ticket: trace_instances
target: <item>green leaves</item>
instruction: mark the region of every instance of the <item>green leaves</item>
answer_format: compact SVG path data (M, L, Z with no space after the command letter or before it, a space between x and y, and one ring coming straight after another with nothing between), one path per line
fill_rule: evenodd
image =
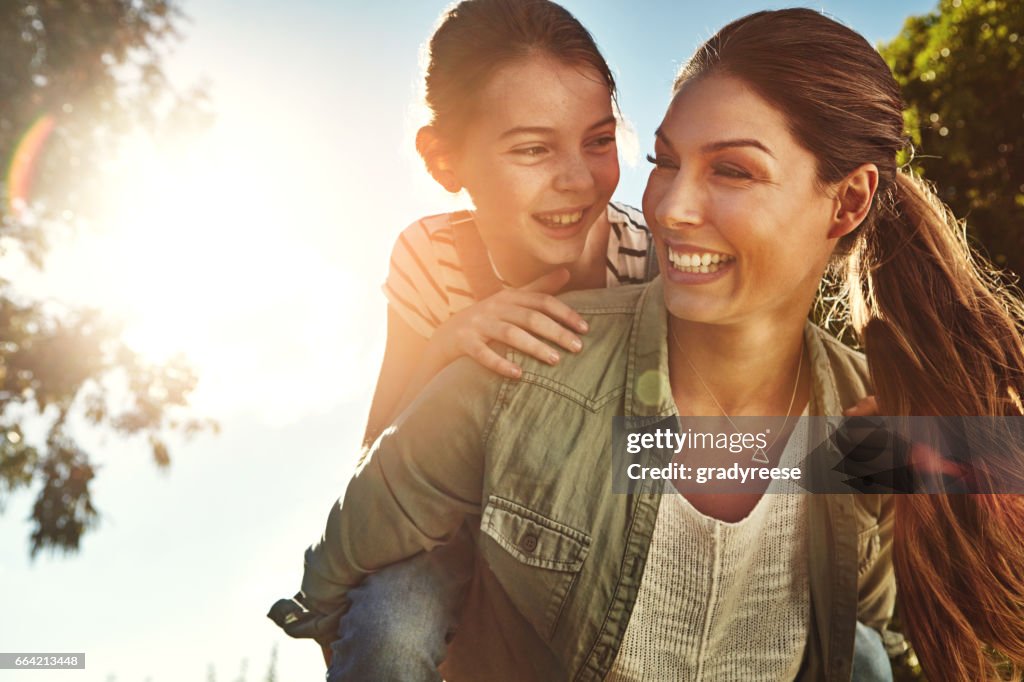
M907 102L906 125L917 152L913 167L936 184L940 195L967 224L970 234L999 266L1024 274L1024 4L1013 0L941 0L938 11L923 17L910 17L899 36L879 49L895 74Z
M16 249L38 268L45 268L45 256L54 237L102 216L104 170L125 137L141 130L169 142L209 121L203 90L176 91L163 73L163 58L178 36L182 15L173 3L162 0L12 0L0 4L0 158L6 163L0 176L0 257ZM10 282L0 279L0 512L11 494L33 488L37 494L30 521L32 557L42 550L76 551L84 534L96 527L99 518L89 488L97 473L92 457L75 441L68 421L74 417L120 436L140 436L159 467L171 462L165 435L174 432L186 437L218 428L214 422L191 417L187 405L198 378L182 357L160 364L146 362L121 341L119 329L96 310L75 310L26 297ZM40 434L36 443L26 434Z

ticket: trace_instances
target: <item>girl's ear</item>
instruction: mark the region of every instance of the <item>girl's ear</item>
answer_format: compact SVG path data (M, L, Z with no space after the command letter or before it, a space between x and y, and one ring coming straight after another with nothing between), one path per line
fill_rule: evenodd
M434 127L429 125L419 128L416 137L416 147L418 152L423 159L431 176L450 193L458 193L462 188L462 184L459 180L452 166L449 152Z
M837 184L835 197L836 207L828 234L828 238L835 239L842 237L856 229L863 221L870 209L878 184L878 169L873 163L860 165Z

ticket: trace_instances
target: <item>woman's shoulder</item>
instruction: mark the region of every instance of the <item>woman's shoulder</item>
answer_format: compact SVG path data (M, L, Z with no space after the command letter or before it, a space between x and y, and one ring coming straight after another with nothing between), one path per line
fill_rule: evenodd
M865 396L871 393L871 383L867 359L863 353L846 345L829 332L817 325L809 322L807 335L809 355L812 365L822 369L827 368L838 395L839 405L828 407L841 409L852 405Z

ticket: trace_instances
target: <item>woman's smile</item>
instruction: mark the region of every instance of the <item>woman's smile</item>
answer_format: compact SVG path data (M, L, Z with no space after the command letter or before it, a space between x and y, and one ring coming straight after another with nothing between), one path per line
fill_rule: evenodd
M665 240L667 257L671 267L667 275L671 280L682 283L698 284L707 283L714 281L731 270L736 260L735 256L718 251L706 249L695 245L678 244Z

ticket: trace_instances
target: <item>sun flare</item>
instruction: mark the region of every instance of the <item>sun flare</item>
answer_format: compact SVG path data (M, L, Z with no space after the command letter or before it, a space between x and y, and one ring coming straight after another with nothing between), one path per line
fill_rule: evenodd
M124 322L124 341L155 362L182 352L200 373L200 385L195 402L206 409L254 411L274 421L294 419L305 411L325 409L373 379L365 356L383 345L375 289L382 276L376 269L317 248L311 233L333 227L324 223L329 207L301 198L301 179L289 187L274 175L291 166L288 159L254 158L255 151L236 145L229 135L210 135L186 149L162 150L145 138L133 138L110 168L110 215L96 229L54 249L50 267L75 302L99 307Z

